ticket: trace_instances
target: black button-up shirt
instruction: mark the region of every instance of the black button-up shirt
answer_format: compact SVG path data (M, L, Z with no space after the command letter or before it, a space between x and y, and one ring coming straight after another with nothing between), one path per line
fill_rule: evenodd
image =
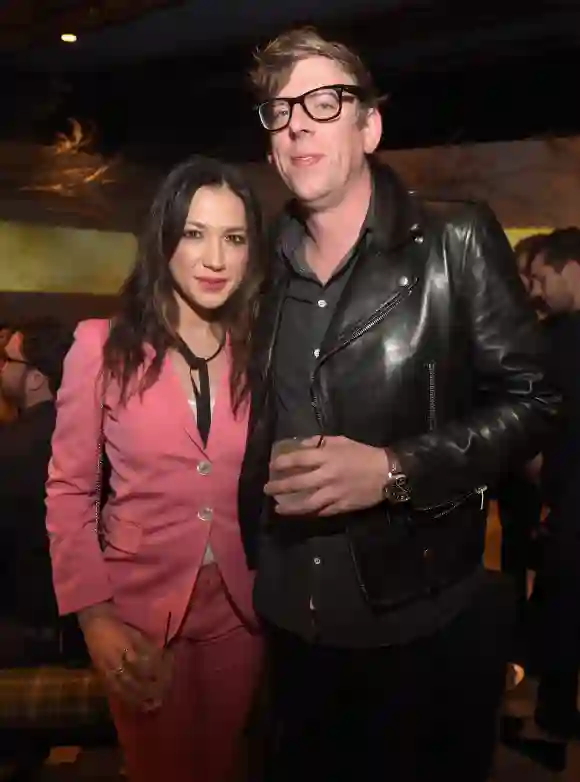
M355 245L339 265L327 284L323 286L304 260L303 243L303 230L298 222L294 223L285 239L284 253L292 272L282 312L274 359L274 384L277 411L276 439L313 436L320 433L314 412L310 392L311 379L320 353L320 347L337 305L350 276L356 259L357 251L368 239L369 230L366 222Z
M289 525L315 525L315 519L295 520L275 517L269 528L285 534L263 533L259 545L259 566L255 591L255 601L258 612L268 621L309 641L345 647L367 647L403 643L435 631L448 622L464 608L481 582L481 573L447 589L441 594L377 616L366 603L355 574L346 535L342 533L319 535L292 534ZM273 356L274 385L276 404L276 440L317 435L320 431L314 413L310 392L311 380L322 342L337 305L360 254L371 240L374 223L372 202L357 242L324 286L306 264L304 252L305 229L297 219L292 222L281 240L282 251L291 273Z

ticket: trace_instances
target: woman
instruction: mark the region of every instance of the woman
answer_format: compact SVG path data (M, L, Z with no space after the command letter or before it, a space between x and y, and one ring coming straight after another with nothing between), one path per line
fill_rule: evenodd
M81 322L65 365L47 489L47 518L56 591L61 614L77 613L93 663L104 677L130 781L215 782L230 779L237 765L240 740L260 671L262 647L251 605L251 576L247 570L237 523L237 483L247 435L248 397L245 374L251 316L260 279L261 229L258 204L241 175L226 164L196 156L171 171L154 200L140 244L137 262L121 293L119 313L110 321ZM108 495L99 514L98 454L100 437L110 470Z

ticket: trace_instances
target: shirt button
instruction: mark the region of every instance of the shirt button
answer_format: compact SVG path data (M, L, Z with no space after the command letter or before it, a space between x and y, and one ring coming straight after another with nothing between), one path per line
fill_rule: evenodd
M315 565L320 565L321 563L321 559L318 557L314 557L313 561Z
M320 348L319 350L318 348L313 351L313 354L315 358L319 358L320 354Z
M319 299L321 300L318 300L317 305L321 308L325 308L327 305L327 301L323 299Z
M199 510L198 515L199 519L205 522L210 522L213 517L213 509L208 507Z
M196 469L199 474L203 476L209 475L211 471L211 463L207 461L200 461L197 465Z

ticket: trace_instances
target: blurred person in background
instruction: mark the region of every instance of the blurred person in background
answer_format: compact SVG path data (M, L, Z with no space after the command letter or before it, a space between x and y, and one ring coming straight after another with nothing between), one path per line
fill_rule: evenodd
M540 668L540 681L535 719L538 726L548 733L565 740L580 738L580 715L577 709L578 685L578 669L580 665L580 614L578 607L580 594L580 227L571 227L555 231L547 237L531 263L532 295L543 300L549 313L545 321L550 346L548 366L552 380L562 392L563 404L557 428L544 451L541 477L542 493L549 510L546 522L548 533L541 582L541 637L543 641Z
M0 391L0 424L14 420L17 414L17 411L16 407L8 402L1 390ZM8 323L4 322L0 324L0 368L2 365L2 360L1 353L4 349L13 331L12 327Z
M533 282L531 274L531 264L534 258L540 250L546 238L547 234L543 233L536 233L525 237L516 243L513 248L520 278L527 292L531 294ZM543 307L545 304L540 297L532 299Z
M530 617L528 599L528 571L536 562L539 547L535 545L540 539L540 526L542 510L542 499L539 484L539 461L534 465L522 465L502 476L495 490L502 533L501 540L501 570L512 578L516 589L517 603L517 617L512 657L514 661L533 666L533 651L530 647ZM532 304L541 321L546 316L547 308L542 296L532 295L533 282L530 265L546 241L546 234L533 234L519 241L513 248L520 277Z
M51 318L40 318L27 322L12 332L1 353L0 390L10 405L19 411L18 417L0 428L0 523L2 531L0 574L2 600L0 610L1 631L0 664L18 666L51 662L58 656L60 627L54 594L45 522L45 486L51 450L51 441L56 419L55 398L61 383L64 360L72 344L73 337L71 328Z

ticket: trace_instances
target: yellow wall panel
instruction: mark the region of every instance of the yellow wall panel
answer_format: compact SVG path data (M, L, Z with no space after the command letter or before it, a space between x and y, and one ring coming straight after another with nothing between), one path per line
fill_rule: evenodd
M538 234L544 234L551 233L554 229L550 227L528 227L526 228L518 227L504 229L513 248L516 244L521 240L531 235Z
M13 292L75 293L101 295L111 295L118 291L134 260L136 248L136 238L130 233L109 232L0 221L0 291ZM529 234L551 232L551 227L512 227L505 230L512 246Z
M100 295L113 294L117 292L134 260L136 245L135 237L129 233L106 232L0 221L0 290L14 292L81 293Z

